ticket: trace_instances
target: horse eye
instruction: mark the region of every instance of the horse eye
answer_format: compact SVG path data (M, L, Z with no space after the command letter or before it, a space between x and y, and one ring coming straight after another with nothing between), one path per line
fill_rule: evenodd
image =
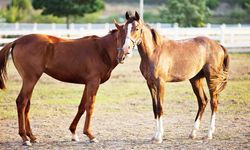
M140 28L136 28L136 31L140 30L138 29Z

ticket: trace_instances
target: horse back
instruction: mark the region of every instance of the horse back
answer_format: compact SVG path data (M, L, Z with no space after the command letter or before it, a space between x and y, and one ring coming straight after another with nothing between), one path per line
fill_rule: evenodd
M221 47L214 41L206 37L197 37L195 38L183 40L176 40L178 41L170 40L164 42L161 48L161 52L159 62L159 67L164 69L161 69L162 76L164 76L166 81L173 82L181 81L189 79L193 77L200 72L203 68L205 66L213 61L217 61L215 60L210 60L212 59L216 59L219 52L220 54L221 52Z
M13 57L14 63L18 71L22 77L40 76L44 72L54 78L63 81L68 82L79 83L83 83L93 76L96 76L100 74L100 70L104 69L99 53L99 47L97 42L96 44L96 37L90 37L78 39L75 40L58 38L53 36L36 34L30 34L20 38L15 41L15 47L13 50Z

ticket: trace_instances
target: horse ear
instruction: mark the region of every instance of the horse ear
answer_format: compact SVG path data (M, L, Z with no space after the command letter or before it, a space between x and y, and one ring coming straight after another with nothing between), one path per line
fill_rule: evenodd
M122 28L122 26L117 23L115 19L114 18L113 22L118 30Z
M130 17L128 11L127 11L125 15L126 20L128 20Z
M140 19L140 17L137 11L135 11L135 20L139 21Z

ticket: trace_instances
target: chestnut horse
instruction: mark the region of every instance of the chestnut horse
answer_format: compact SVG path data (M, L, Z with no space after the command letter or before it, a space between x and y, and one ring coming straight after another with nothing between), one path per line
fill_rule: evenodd
M118 64L123 62L125 57L132 49L127 47L123 46L126 38L125 32L126 28L124 25L119 25L115 23L117 29L112 30L105 37L90 36L78 39L64 39L47 35L33 34L24 36L6 45L0 52L0 90L5 88L4 80L6 79L6 64L10 53L11 53L14 64L22 79L22 87L16 101L18 115L19 131L19 135L21 136L24 145L31 146L31 142L36 142L36 138L33 134L30 125L29 117L30 101L34 87L41 76L44 73L58 80L65 82L81 84L85 84L85 88L83 94L77 113L69 128L72 134L72 140L79 140L75 132L78 122L86 109L86 118L83 133L88 136L91 142L98 142L90 130L91 117L93 112L96 94L100 84L103 83L109 79L112 71Z
M163 123L162 116L163 112L164 86L164 82L177 82L187 80L189 80L191 84L198 101L198 111L195 119L194 128L190 135L191 139L196 137L196 132L199 128L201 118L208 101L203 88L202 82L204 78L206 79L210 94L211 99L210 101L212 113L211 116L211 122L207 138L212 140L212 135L215 129L215 115L217 111L218 103L218 95L224 88L228 79L229 57L225 48L216 42L206 37L198 37L190 39L174 41L163 37L155 30L151 28L143 22L136 11L134 16L130 16L126 13L126 17L129 34L129 37L133 43L138 45L138 50L141 57L140 69L142 74L147 81L147 84L152 97L154 116L156 120L156 131L152 140L157 143L161 143L163 134Z

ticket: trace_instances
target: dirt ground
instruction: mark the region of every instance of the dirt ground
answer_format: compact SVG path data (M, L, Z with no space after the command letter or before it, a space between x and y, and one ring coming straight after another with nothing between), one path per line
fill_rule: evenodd
M0 118L0 149L67 149L162 149L250 149L250 119L249 98L247 94L244 102L238 104L237 100L241 97L236 95L233 92L239 93L238 88L238 80L242 81L247 86L241 90L249 91L249 77L250 71L249 64L239 65L243 67L245 71L237 71L238 67L233 65L236 71L230 71L233 75L227 93L221 96L219 111L216 120L216 128L213 140L204 139L208 131L210 116L210 106L208 105L201 123L201 127L197 135L197 139L189 139L188 137L192 129L195 115L197 110L197 103L188 82L180 83L175 86L171 84L167 86L167 95L173 95L166 98L164 106L164 135L163 143L159 144L154 144L149 140L153 137L155 121L154 122L150 96L148 90L145 88L146 84L140 76L138 69L138 58L134 58L126 65L136 64L137 66L132 69L131 73L135 74L133 78L139 77L139 86L143 86L142 93L138 93L139 96L132 95L127 99L116 102L102 102L97 100L92 123L92 129L100 143L90 143L85 135L82 134L85 115L81 119L78 125L77 131L80 141L78 142L72 142L70 132L68 128L76 112L79 101L75 103L50 104L34 102L31 107L31 123L33 132L37 137L39 142L28 148L21 145L21 139L18 134L18 126L14 99L8 103L4 101L0 106L1 111L12 109L13 116L3 117ZM131 82L129 79L124 81L124 77L121 72L129 69L122 67L112 75L111 82L102 86L106 87L116 85L118 81ZM240 56L234 56L233 62L241 61ZM37 110L49 111L51 113L36 113ZM113 92L108 89L100 92L102 96L102 93ZM243 57L249 62L250 54ZM118 91L119 95L125 95L123 90ZM177 87L183 87L183 89L179 89L172 91ZM244 79L239 79L239 76L244 76ZM228 106L233 106L233 112ZM125 87L122 82L118 84ZM228 98L231 94L236 96ZM16 93L16 89L11 92ZM136 89L131 90L136 91Z

